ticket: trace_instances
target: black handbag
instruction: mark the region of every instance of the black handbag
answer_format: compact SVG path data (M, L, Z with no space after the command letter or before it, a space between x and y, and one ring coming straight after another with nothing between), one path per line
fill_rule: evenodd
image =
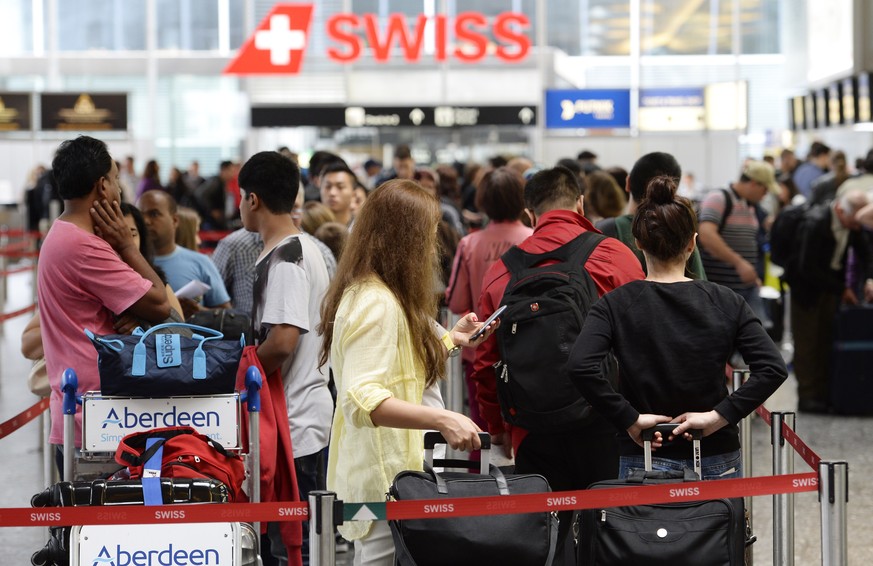
M520 514L502 514L434 519L411 519L389 522L395 544L395 561L401 566L480 566L484 564L499 564L503 566L524 566L551 565L555 552L558 523L556 514L549 512ZM465 497L498 496L550 492L550 488L544 476L532 474L503 474L497 466L490 465L488 475L458 472L437 472L425 461L425 471L403 471L396 476L388 494L395 500L434 500ZM448 460L433 462L437 465L468 468L471 463ZM483 443L483 454L490 443L490 439Z
M107 395L154 397L225 394L233 393L244 342L240 340L225 340L222 333L208 328L182 323L169 323L155 326L146 331L137 328L132 335L116 335L98 336L89 330L85 331L98 353L98 365L102 394ZM173 326L192 330L192 336L161 332Z
M234 340L245 337L247 343L252 343L252 338L251 334L252 330L251 320L248 315L240 311L232 309L210 309L196 312L189 317L187 321L188 323L212 329L220 332L224 335L225 339Z

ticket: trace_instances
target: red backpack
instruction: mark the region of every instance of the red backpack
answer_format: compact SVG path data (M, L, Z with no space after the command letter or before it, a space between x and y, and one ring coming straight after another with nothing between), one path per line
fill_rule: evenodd
M187 426L157 428L130 434L123 438L116 451L115 462L127 466L131 479L138 479L142 477L145 463L163 446L163 451L159 477L174 478L211 478L221 482L227 487L231 502L244 502L248 500L242 489L245 478L244 464L240 457L227 451L217 442ZM146 441L151 438L161 439L146 450Z

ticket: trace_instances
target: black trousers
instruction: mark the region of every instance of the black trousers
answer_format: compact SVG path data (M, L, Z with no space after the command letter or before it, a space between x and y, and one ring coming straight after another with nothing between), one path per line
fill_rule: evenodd
M553 491L581 490L598 481L618 478L619 449L615 429L599 418L596 422L585 429L569 433L552 433L532 432L527 435L519 447L515 459L516 473L534 473L542 475L547 479ZM555 566L576 564L574 540L571 535L573 511L559 512L559 526Z

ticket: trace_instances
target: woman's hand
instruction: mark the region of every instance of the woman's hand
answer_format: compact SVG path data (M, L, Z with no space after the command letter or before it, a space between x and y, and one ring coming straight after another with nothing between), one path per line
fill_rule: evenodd
M446 410L442 410L437 428L441 433L449 446L456 450L469 451L475 450L481 448L481 442L478 435L481 430L473 421L464 415Z
M686 440L692 440L691 434L686 431L694 429L702 430L704 437L710 435L728 424L727 420L713 409L712 411L701 413L689 412L681 415L670 421L672 423L680 423L673 432L672 438L683 434Z
M627 432L634 442L643 448L644 444L641 435L642 431L652 427L660 423L664 423L671 422L671 417L662 415L648 414L640 414L636 422L627 429ZM653 451L661 447L663 443L663 439L660 432L655 432L651 445Z
M475 340L471 340L471 336L482 326L476 314L472 312L460 319L450 332L453 343L458 346L469 347L475 347L483 343L499 326L500 322L499 318L490 324L482 335L478 336Z

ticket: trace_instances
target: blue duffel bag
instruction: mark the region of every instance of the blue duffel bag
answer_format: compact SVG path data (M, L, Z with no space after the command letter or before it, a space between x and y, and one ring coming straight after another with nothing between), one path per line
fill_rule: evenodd
M225 394L234 392L237 371L245 342L243 338L236 340L225 340L222 333L208 328L184 323L168 323L155 326L146 331L138 328L130 335L113 335L97 336L86 328L85 332L98 352L98 364L102 395L154 397ZM170 328L189 329L188 335L168 332Z

